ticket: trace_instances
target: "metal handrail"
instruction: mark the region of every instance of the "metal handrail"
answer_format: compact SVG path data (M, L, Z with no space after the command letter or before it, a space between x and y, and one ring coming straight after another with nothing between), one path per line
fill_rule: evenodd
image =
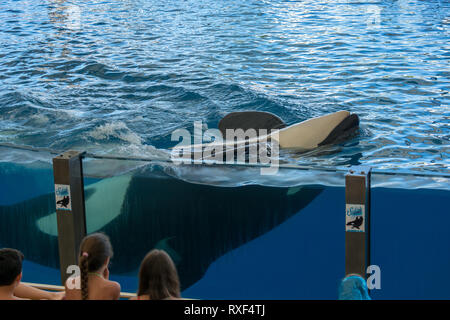
M65 287L56 285L42 284L26 282L20 282L23 284L37 289L55 292L61 292L65 290ZM138 295L134 293L122 292L120 294L120 298L123 299L129 299L137 296ZM196 300L198 299L186 298L181 298L181 300Z
M25 282L20 282L23 284L37 289L50 291L57 292L65 291L65 287L63 286L44 284L33 283ZM132 293L125 292L121 292L120 294L120 298L128 299L136 296L136 294Z
M23 145L19 145L8 143L0 143L0 147L7 147L15 149L24 150L35 152L47 152L51 154L58 154L62 153L62 152L48 148L40 147L34 147Z

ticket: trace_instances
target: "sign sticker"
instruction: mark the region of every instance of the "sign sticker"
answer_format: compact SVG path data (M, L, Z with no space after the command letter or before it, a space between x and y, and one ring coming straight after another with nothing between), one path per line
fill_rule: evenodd
M70 186L68 185L55 184L55 188L56 208L58 210L65 210L70 211L72 210L71 205L71 201Z
M346 204L346 232L365 232L365 206L360 204Z

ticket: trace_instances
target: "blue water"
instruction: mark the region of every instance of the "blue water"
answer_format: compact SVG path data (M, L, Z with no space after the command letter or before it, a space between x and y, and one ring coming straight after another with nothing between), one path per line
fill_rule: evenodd
M193 121L201 121L213 128L223 116L232 111L253 109L274 112L289 124L342 109L357 113L362 121L359 135L344 143L305 155L285 154L285 161L311 165L329 165L364 164L382 168L399 168L440 171L449 169L450 112L449 103L450 80L449 57L450 3L444 0L314 1L137 1L17 1L5 0L0 6L0 141L56 149L81 148L98 153L152 156L176 144L169 139L173 129L193 127Z

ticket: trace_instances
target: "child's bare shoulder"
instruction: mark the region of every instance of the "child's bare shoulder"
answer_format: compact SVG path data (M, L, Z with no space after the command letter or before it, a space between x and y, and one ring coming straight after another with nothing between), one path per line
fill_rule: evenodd
M119 283L115 281L108 280L106 281L108 286L112 288L115 288L120 290L121 288L120 284Z
M121 289L121 287L119 283L114 281L106 280L103 284L103 288L115 294L120 295Z

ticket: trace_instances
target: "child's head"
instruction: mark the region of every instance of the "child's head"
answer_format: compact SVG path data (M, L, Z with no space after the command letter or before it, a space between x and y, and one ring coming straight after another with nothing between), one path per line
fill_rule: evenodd
M112 246L108 236L102 233L94 233L87 236L81 241L79 256L79 265L81 273L81 283L82 299L85 300L88 298L88 272L97 272L108 263L113 254Z
M139 283L138 296L145 295L149 295L150 299L157 300L169 298L180 298L180 285L177 271L174 263L170 257L165 251L154 249L147 254L141 264L139 275Z
M22 271L22 263L24 256L20 251L13 249L6 248L4 249L0 249L0 287L5 286L18 285L21 279Z
M357 274L349 274L342 280L339 289L339 300L371 300L370 296L369 296L366 282L364 278Z

